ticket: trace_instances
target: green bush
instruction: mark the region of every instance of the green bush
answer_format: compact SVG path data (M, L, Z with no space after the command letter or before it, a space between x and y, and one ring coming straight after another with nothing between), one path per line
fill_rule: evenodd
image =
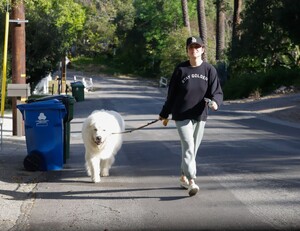
M227 81L223 87L225 99L234 99L245 98L247 97L261 85L261 80L258 75L252 74L244 74L228 80Z
M253 94L257 94L259 91L260 97L271 93L275 90L282 86L295 86L296 88L300 88L300 68L290 69L281 68L277 68L268 71L259 73L243 74L230 78L225 84L223 88L224 92L225 99L235 99L246 98Z

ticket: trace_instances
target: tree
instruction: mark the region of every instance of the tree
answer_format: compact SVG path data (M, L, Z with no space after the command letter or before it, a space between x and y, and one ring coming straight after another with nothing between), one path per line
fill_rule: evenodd
M300 23L300 3L299 1L287 0L283 0L282 2L282 6L279 7L276 13L279 24L288 34L291 41L294 45L294 49L290 52L286 54L286 55L291 62L298 66L300 65L300 33L298 27Z
M241 35L239 28L239 26L241 22L241 16L242 6L243 0L234 0L234 10L232 26L232 32L231 49L231 56L234 57L235 55L236 50L238 42L239 42Z
M224 0L218 0L216 1L217 17L216 36L216 60L222 60L222 56L225 48L225 4Z
M7 10L7 6L10 6L7 4L11 3L6 0L0 0L0 12L5 11Z
M125 43L120 46L120 53L118 57L119 61L118 64L123 64L122 67L128 71L149 76L155 76L159 74L159 68L161 60L161 55L164 49L171 44L167 43L167 39L172 32L182 28L183 24L181 3L180 1L150 0L144 0L142 1L134 1L135 13L136 11L134 27L128 33Z
M128 31L129 31L133 28L134 24L135 9L133 5L133 1L131 0L122 0L124 1L119 1L119 3L116 8L117 10L116 16L113 22L116 24L116 35L114 35L118 38L119 44L121 44L125 41Z
M74 43L77 39L79 32L82 31L85 19L85 15L82 7L78 4L73 2L73 0L54 0L50 1L44 0L33 0L27 1L26 8L26 16L30 23L26 24L26 53L27 57L26 64L28 78L27 82L32 83L36 83L43 77L57 68L57 64Z
M168 37L166 39L166 43L171 45L167 46L162 50L160 58L161 58L160 67L160 74L163 76L167 77L171 76L172 72L174 71L174 67L187 58L185 45L186 39L189 35L188 32L185 27L180 29L172 31Z
M197 5L198 23L200 36L202 39L205 45L206 49L206 51L208 50L207 41L207 28L206 23L205 6L205 1L203 0L197 0ZM205 51L204 56L204 61L208 60L207 59L207 56Z
M280 24L278 20L285 8L283 8L285 4L282 4L287 0L267 0L263 1L257 0L252 0L250 1L245 1L245 8L242 15L243 17L239 28L241 32L239 41L234 50L234 56L231 57L230 62L232 73L238 75L242 73L249 73L264 72L268 70L280 67L286 67L293 68L297 63L293 55L298 49L296 44L292 42L289 32Z
M90 56L96 56L100 54L105 54L112 55L112 50L124 41L129 30L130 31L134 24L134 20L135 12L133 5L133 0L121 0L107 1L91 0L89 1L83 0L78 1L82 4L85 9L87 18L84 26L85 28L82 33L77 42L77 52L83 54Z
M300 1L290 0L282 0L282 2L279 6L276 12L277 17L279 24L284 28L282 29L286 30L289 35L289 36L296 44L300 44L300 31L298 27L299 27L300 23Z
M184 26L186 27L189 33L189 35L191 35L191 31L189 18L188 7L187 0L181 0L182 9L183 17Z

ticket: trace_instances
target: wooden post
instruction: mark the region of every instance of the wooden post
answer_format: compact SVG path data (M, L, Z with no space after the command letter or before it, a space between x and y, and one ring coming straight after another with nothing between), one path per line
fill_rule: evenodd
M25 42L25 16L24 5L23 0L12 0L12 21L11 25L12 37L12 83L17 83L22 84L26 83L26 65ZM17 110L16 106L18 102L18 98L14 97L12 99L12 106L13 128L13 135L22 136L24 132L22 128L23 126L22 119L20 122L20 117ZM14 22L19 21L21 22Z

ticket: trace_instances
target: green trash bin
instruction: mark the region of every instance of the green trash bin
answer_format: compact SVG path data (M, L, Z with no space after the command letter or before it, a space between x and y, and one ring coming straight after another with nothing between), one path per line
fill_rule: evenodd
M66 160L69 159L70 155L70 122L73 118L74 112L74 103L76 102L75 98L69 95L59 95L61 96L57 99L59 100L64 104L67 111L67 114L64 119L64 163L66 163Z
M72 92L72 96L77 100L75 101L84 101L84 87L85 89L84 84L80 81L75 82L71 83Z
M65 117L64 118L64 144L63 148L64 152L64 163L66 163L66 158L67 160L70 156L70 122L73 118L74 112L74 103L76 102L75 98L69 95L50 95L52 96L38 97L32 97L26 101L29 103L39 101L44 101L56 99L63 103L65 107L67 112Z

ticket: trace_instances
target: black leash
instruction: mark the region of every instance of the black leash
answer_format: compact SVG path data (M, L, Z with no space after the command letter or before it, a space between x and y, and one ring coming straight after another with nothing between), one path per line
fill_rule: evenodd
M126 130L122 132L116 133L111 133L114 134L121 134L130 133L134 131L139 130L146 127L159 121L159 119L155 119L157 120L154 120L150 122L145 125L140 126L140 127L129 130Z

